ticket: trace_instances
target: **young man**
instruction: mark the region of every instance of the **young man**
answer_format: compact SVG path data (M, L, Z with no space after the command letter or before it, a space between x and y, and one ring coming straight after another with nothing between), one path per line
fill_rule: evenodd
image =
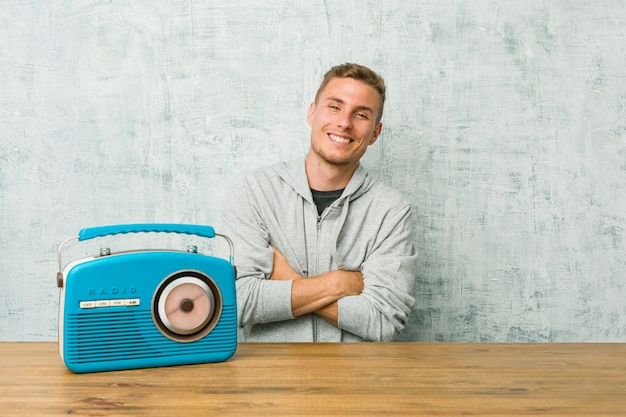
M412 295L416 256L413 244L413 223L411 207L400 194L369 176L359 162L368 147L376 142L382 130L381 120L385 96L384 80L369 68L354 64L345 64L333 68L326 73L308 113L308 122L311 128L311 145L306 158L278 164L246 174L232 189L223 214L224 231L234 242L236 252L238 313L241 341L314 341L327 342L350 341L391 341L404 327L414 302Z

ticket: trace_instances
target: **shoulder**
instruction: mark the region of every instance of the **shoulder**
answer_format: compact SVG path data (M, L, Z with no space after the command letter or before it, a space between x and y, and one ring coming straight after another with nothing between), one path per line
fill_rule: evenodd
M368 205L385 211L410 210L411 204L405 195L382 180L375 178L368 174L363 186L366 190L360 198L369 202Z
M244 172L239 176L243 179L250 180L259 179L265 179L273 177L282 177L295 176L299 171L303 169L304 165L302 159L295 159L295 160L275 162L273 164L250 170Z
M245 171L236 176L235 184L241 186L241 185L256 186L272 181L272 179L280 176L279 172L284 168L285 162L279 162L274 164Z
M373 186L373 190L376 198L383 199L387 201L396 206L411 205L406 197L406 196L396 189L390 186L386 183L380 180L376 180Z
M287 194L300 189L299 185L302 181L299 180L298 170L303 170L303 162L298 166L297 161L289 161L285 162L278 162L267 166L246 171L238 175L234 180L228 191L231 196L237 196L240 198L249 198L253 196L258 199L272 199L277 198L282 199Z

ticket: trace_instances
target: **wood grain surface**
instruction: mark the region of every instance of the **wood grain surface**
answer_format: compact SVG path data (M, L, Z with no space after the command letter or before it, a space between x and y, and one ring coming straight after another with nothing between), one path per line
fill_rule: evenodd
M306 344L240 344L232 360L221 363L84 374L74 374L67 370L58 355L56 343L6 343L0 343L0 415L49 416L66 415L113 416L152 415L175 416L292 416L379 416L383 415L454 416L462 415L507 416L626 416L626 344L504 344L414 343Z

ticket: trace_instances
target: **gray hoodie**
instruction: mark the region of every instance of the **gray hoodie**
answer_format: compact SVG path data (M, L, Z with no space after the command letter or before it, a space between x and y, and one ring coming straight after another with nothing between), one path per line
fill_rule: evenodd
M237 272L237 302L241 341L324 342L355 341L391 341L405 326L414 301L412 294L417 257L413 244L413 220L411 207L399 193L371 177L360 165L341 196L319 216L312 198L304 166L304 158L248 172L232 186L223 215L223 232L234 241ZM348 296L338 300L338 328L314 314L294 318L291 305L291 281L268 279L272 271L273 254L272 245L287 258L291 267L303 276L314 276L336 269L361 270L364 281L364 291L358 296Z

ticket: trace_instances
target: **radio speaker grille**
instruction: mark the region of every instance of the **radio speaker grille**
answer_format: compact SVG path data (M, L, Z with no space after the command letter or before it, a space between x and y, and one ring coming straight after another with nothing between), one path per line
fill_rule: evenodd
M166 338L156 329L150 311L130 308L126 311L95 314L71 314L66 317L65 340L65 358L67 362L76 364L139 359L171 357L182 355L219 353L231 351L236 340L236 307L232 305L225 305L218 326L205 337L192 343L179 343Z

